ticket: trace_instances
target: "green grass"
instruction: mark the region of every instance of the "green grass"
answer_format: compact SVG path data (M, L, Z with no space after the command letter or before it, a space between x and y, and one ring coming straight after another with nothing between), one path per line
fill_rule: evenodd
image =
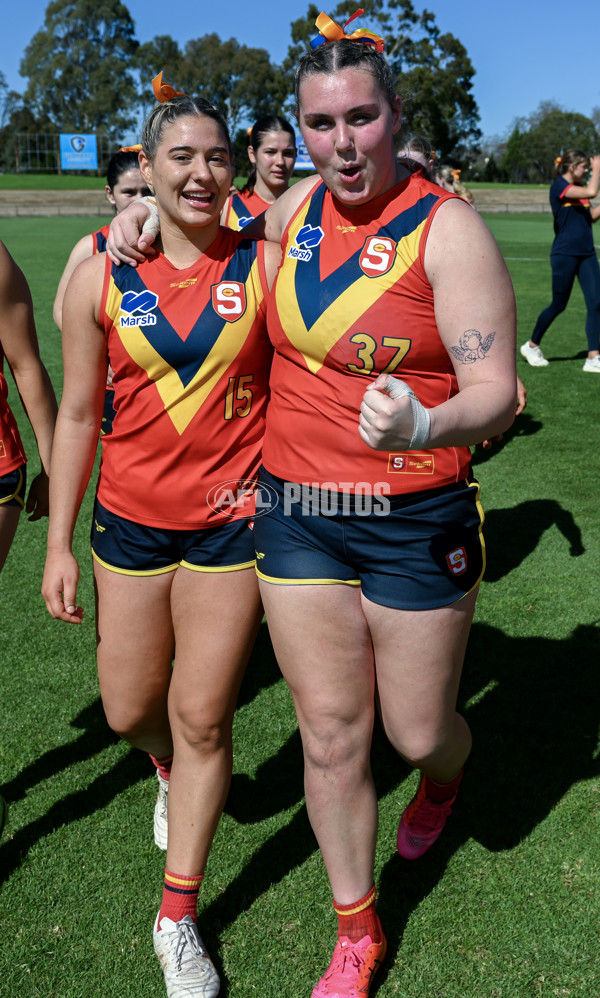
M491 453L477 452L474 468L482 484L489 566L474 622L460 701L474 733L475 748L456 810L444 836L428 856L413 865L399 860L394 848L397 819L417 781L377 734L373 754L381 817L376 861L381 911L390 944L390 958L373 993L382 998L599 998L600 966L597 958L600 794L598 743L600 709L599 624L600 539L597 456L600 380L580 371L586 351L583 298L576 287L569 307L545 336L548 369L530 369L519 356L519 369L529 393L529 407ZM2 720L0 763L2 791L12 805L0 848L1 998L146 998L164 993L149 934L160 896L164 857L152 845L151 820L156 783L144 758L117 741L106 728L98 698L95 667L92 588L87 538L90 508L88 495L75 542L83 567L81 593L88 619L79 629L49 619L39 594L46 526L22 522L0 582L0 652ZM306 998L329 957L334 929L328 886L304 809L300 753L291 701L263 631L251 662L235 723L235 773L232 791L215 841L203 893L203 933L223 975L225 998ZM57 386L60 378L59 339L50 319L54 289L73 241L99 224L93 219L3 219L2 237L31 280L43 355ZM536 315L549 302L552 225L548 216L489 216L514 278L519 310L519 344L529 337ZM11 395L35 467L33 445L12 386Z
M40 174L22 173L20 174L0 174L0 190L103 190L106 182L105 177L99 176L64 174L60 175L49 173Z
M101 176L62 174L40 174L23 173L19 174L0 174L0 190L60 190L103 189L105 184L105 178ZM494 183L479 181L468 181L469 186L475 189L513 190L522 189L528 189L535 190L546 189L548 185L540 184L526 184ZM247 177L236 177L235 183L240 187L244 185ZM295 182L307 174L303 170L294 177Z

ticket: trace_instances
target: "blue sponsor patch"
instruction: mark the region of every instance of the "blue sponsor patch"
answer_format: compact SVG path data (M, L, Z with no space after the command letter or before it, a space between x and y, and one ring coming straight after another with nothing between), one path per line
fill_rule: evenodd
M121 303L121 310L129 314L138 311L146 314L158 305L158 295L148 290L140 292L128 291L123 295Z

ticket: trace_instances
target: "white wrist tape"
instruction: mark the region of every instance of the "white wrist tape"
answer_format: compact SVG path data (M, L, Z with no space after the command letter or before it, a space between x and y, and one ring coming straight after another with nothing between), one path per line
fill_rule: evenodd
M424 407L409 386L403 381L388 375L388 380L385 390L391 399L409 395L414 423L412 435L408 449L412 450L426 448L429 439L430 427L430 417L429 410Z
M160 231L160 222L158 210L155 197L150 195L139 198L139 203L144 204L149 210L150 214L143 224L142 233L150 233L155 239Z

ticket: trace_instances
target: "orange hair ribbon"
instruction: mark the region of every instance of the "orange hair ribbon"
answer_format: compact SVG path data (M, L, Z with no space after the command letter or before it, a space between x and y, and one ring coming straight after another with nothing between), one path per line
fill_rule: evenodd
M142 148L142 144L138 144L126 147L122 147L117 151L122 152L139 152Z
M452 172L454 180L458 182L460 178L461 170L462 169L453 169Z
M379 53L383 54L385 42L381 37L366 29L357 29L351 34L346 34L345 29L353 20L364 13L364 9L360 8L341 27L322 11L316 20L315 24L320 33L311 40L311 47L316 48L323 44L345 38L358 41L363 41L374 45Z
M563 161L561 156L559 156L555 158L555 165L560 165L562 162Z
M162 82L162 70L152 81L154 96L159 103L163 103L172 99L176 96L187 96L183 93L177 91L168 84Z

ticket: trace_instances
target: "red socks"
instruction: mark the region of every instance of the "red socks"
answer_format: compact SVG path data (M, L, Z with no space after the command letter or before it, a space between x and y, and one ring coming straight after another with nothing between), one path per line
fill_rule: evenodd
M353 942L357 942L366 935L370 936L373 943L382 943L382 933L381 924L376 911L376 889L374 885L367 895L350 905L342 905L333 900L334 909L338 917L338 937L346 936Z
M158 759L149 753L149 756L152 762L159 774L165 781L169 782L173 758L173 754L170 755L164 758Z
M204 874L192 875L184 875L173 873L166 868L162 901L158 919L159 930L162 918L166 916L174 922L178 922L187 915L191 916L195 922L197 915L198 894Z
M458 790L463 774L462 767L459 773L452 781L445 783L437 783L425 774L425 794L428 799L436 803L442 803L454 797Z

